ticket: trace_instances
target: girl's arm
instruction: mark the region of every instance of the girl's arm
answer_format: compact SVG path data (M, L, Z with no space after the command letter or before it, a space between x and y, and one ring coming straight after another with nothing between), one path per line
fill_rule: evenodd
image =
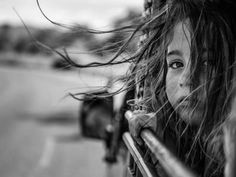
M156 121L156 117L154 113L148 113L148 114L144 111L138 111L130 112L132 111L127 111L125 114L125 116L128 121L129 125L129 129L130 133L132 136L140 146L141 145L143 144L142 138L141 140L140 135L142 129L147 128L153 130L155 133L157 125Z

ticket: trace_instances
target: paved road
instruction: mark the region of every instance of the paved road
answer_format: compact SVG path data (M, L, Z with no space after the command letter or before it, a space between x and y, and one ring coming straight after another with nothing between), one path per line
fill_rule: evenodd
M0 68L0 162L0 177L96 177L117 177L122 176L122 170L123 168L121 163L115 166L107 166L102 160L104 153L103 144L99 141L84 139L79 136L76 119L78 110L78 102L69 98L63 96L69 91L74 92L77 90L82 90L88 86L92 86L96 82L100 84L104 84L104 80L102 79L76 73L74 74L39 71L35 71L19 69L5 68Z

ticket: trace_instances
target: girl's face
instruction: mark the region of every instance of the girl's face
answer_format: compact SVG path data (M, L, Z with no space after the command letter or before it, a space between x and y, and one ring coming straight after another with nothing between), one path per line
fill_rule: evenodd
M191 39L188 20L178 23L175 27L173 33L173 39L168 46L167 51L167 55L166 60L168 68L166 78L166 91L167 97L170 103L177 113L182 119L188 123L193 124L199 124L201 120L202 115L204 106L203 101L206 96L204 92L198 95L196 100L192 100L197 104L194 106L190 106L190 85L191 83L189 79L190 78L191 70L190 71L191 60L190 58L191 54L190 49ZM202 70L199 75L200 84L203 84L206 79L206 73Z

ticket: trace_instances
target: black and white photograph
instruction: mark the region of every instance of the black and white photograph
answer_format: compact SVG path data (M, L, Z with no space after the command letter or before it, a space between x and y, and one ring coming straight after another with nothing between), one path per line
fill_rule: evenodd
M0 0L0 165L0 177L236 177L236 1L230 0L88 0Z

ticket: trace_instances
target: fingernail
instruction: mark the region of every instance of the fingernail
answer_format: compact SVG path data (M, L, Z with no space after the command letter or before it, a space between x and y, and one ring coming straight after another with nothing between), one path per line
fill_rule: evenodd
M155 115L155 113L151 112L153 113L150 113L146 114L150 117L154 117Z
M126 111L125 114L126 119L128 120L132 118L133 117L133 113L130 111Z

